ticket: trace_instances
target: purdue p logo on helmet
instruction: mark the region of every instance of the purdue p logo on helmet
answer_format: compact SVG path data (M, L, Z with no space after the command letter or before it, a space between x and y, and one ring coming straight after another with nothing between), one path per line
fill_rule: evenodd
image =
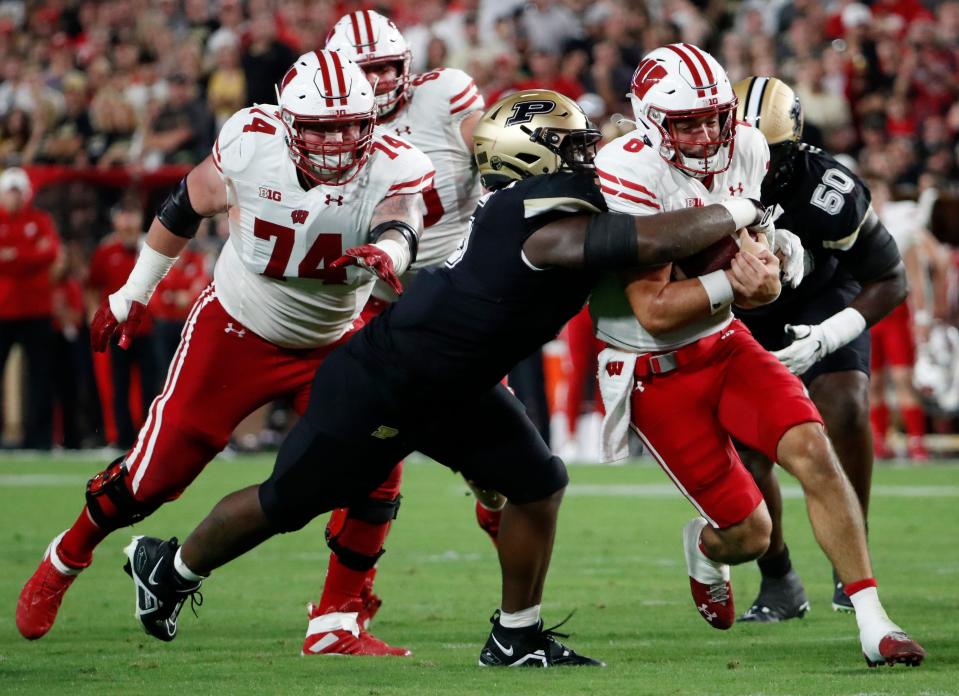
M552 90L530 90L509 95L490 107L477 124L473 134L474 154L484 188L494 189L531 176L551 173L564 169L572 171L592 169L596 144L601 136L575 101Z

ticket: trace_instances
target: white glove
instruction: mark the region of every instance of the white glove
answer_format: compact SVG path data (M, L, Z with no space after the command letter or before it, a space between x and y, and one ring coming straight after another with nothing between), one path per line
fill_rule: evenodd
M866 327L866 320L857 310L848 307L819 324L815 325L785 325L785 333L794 339L789 346L773 353L794 375L802 375L821 359L858 337Z
M777 228L773 239L771 249L773 253L781 258L781 270L782 280L792 288L796 288L805 276L804 260L805 252L799 237L788 230L783 228Z

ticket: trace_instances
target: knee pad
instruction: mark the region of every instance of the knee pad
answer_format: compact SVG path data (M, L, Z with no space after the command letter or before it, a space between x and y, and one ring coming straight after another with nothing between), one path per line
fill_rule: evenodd
M337 511L326 528L326 540L329 547L337 556L340 562L345 566L353 570L364 572L372 569L385 551L382 547L376 554L364 554L349 548L340 543L339 538L348 520L355 520L373 524L387 524L397 518L402 496L398 495L392 499L368 498L352 505L348 508L341 524L335 525Z
M119 457L104 470L88 481L86 489L86 501L88 512L95 523L101 528L110 530L125 527L140 521L156 510L159 504L150 504L139 501L134 497L127 483L129 472L124 465L124 457Z

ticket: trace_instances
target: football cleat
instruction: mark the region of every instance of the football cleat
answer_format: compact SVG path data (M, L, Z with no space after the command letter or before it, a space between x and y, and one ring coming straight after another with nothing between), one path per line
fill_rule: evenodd
M606 667L605 663L579 654L555 639L559 637L567 639L568 635L554 631L566 621L548 629L544 629L542 620L531 626L511 629L503 627L500 623L498 610L490 619L493 627L485 645L480 654L479 665L483 667L493 666L502 667L537 667L542 668L564 666L593 666Z
M925 656L925 651L917 642L913 640L905 633L900 630L888 633L879 641L878 654L871 657L865 649L863 654L868 666L872 668L885 664L886 665L903 664L917 668L922 662Z
M739 618L739 622L777 622L797 618L802 618L811 608L801 580L795 570L791 570L784 577L777 579L762 577L759 593L751 607Z
M475 512L477 521L481 529L486 532L494 544L497 544L499 528L502 515L502 509L498 510L491 510L478 501L475 502Z
M412 654L408 648L393 647L372 635L363 628L359 620L364 609L363 601L359 599L351 599L335 611L323 611L315 604L308 604L309 623L301 654L308 655L408 656Z
M855 609L851 600L845 592L843 584L835 570L833 571L834 592L832 602L832 607L833 611L845 613L854 613Z
M728 564L718 563L708 558L700 547L702 530L708 524L704 518L698 517L686 523L683 532L684 549L687 564L691 591L695 605L701 616L713 627L722 630L729 629L734 623L736 618L732 590L730 582L730 570Z
M179 544L175 537L168 541L146 536L134 536L132 541L124 550L128 559L123 568L134 581L136 593L135 614L146 632L158 639L167 642L172 641L177 635L179 614L185 601L190 598L192 608L202 605L202 596L198 591L203 581L188 583L177 576L174 570L174 560Z
M56 556L56 548L65 531L52 540L46 550L39 566L23 587L18 600L16 612L16 622L18 630L24 638L35 640L44 636L53 625L64 595L81 569L74 569L67 566Z

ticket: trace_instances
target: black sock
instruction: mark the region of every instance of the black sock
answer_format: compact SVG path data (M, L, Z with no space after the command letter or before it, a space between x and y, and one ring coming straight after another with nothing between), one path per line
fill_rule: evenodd
M766 555L758 559L757 563L763 576L772 579L780 579L789 573L792 568L788 548L788 546L784 545L782 552L775 555Z

